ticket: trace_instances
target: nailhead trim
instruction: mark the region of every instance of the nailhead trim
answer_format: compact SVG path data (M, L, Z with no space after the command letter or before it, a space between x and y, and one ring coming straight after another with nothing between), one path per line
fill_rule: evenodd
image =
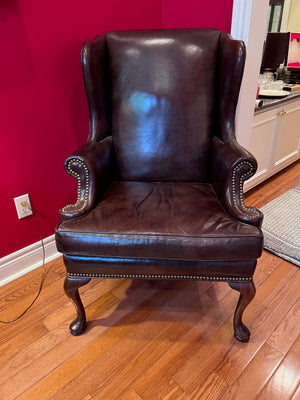
M245 277L212 277L208 276L186 275L180 275L150 274L151 275L143 274L105 274L97 273L93 274L83 273L74 273L68 272L67 275L71 277L87 277L91 278L95 277L102 278L127 278L131 279L135 278L154 279L180 279L195 280L218 281L251 281L253 278Z
M88 201L89 189L89 182L88 169L85 163L81 160L77 158L72 158L74 159L69 160L67 165L67 169L72 176L77 179L78 184L77 195L77 200L75 204L70 204L63 207L62 211L65 212L69 211L70 209L72 210L77 209L74 211L78 212L82 210L86 207ZM77 172L72 169L72 164L74 163L78 163L80 167L84 168L85 176L85 190L83 202L82 206L79 208L77 208L80 203L81 199L82 184L81 183L81 175Z
M235 208L244 214L244 215L249 216L249 215L254 217L259 216L259 212L256 210L250 207L246 207L244 203L243 187L244 181L248 179L249 176L251 176L254 169L253 165L249 162L247 161L243 161L236 165L237 166L233 169L232 180L232 184L233 200ZM236 177L238 169L245 164L249 166L250 168L248 172L246 172L240 176L240 181L238 187L237 186L236 181ZM236 194L239 198L240 204L238 204Z

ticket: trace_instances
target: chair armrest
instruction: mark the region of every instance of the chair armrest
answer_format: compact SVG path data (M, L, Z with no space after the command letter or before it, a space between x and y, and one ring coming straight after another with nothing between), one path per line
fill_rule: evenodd
M69 174L78 180L77 199L76 203L67 205L59 210L61 221L82 216L94 208L114 178L114 173L115 169L113 145L111 135L99 142L95 142L90 141L71 154L65 161L65 168L68 174Z
M243 187L244 181L248 179L255 174L257 167L257 162L253 156L233 139L225 143L215 136L212 143L212 155L211 182L220 201L227 212L233 217L241 221L259 227L262 225L263 214L255 208L245 206L244 202Z

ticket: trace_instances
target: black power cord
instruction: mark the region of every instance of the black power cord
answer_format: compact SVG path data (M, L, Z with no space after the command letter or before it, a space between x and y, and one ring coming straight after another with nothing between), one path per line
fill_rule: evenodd
M18 320L27 313L27 311L31 308L38 298L42 290L44 282L52 266L51 265L47 272L45 270L45 248L43 238L40 227L37 220L35 215L33 211L33 217L39 233L41 243L42 251L42 275L40 284L37 295L36 296L32 302L26 308L21 314L14 318L8 321L0 320L0 323L7 324L12 323Z

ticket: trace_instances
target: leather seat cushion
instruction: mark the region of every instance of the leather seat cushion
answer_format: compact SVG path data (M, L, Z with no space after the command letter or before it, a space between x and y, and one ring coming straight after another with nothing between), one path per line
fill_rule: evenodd
M217 198L210 184L205 184L186 182L167 183L163 182L114 182L106 192L101 202L90 212L81 218L65 221L59 224L56 231L57 246L59 251L68 254L129 258L200 260L240 260L253 259L259 257L262 251L263 237L260 229L233 219L225 212Z

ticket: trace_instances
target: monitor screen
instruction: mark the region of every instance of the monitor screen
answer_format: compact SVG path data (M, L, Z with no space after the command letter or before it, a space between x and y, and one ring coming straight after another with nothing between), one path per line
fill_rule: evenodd
M287 65L288 51L289 48L290 32L282 32L278 33L273 32L269 32L266 39L264 48L262 61L261 68L263 70L276 70L279 66L281 64Z

